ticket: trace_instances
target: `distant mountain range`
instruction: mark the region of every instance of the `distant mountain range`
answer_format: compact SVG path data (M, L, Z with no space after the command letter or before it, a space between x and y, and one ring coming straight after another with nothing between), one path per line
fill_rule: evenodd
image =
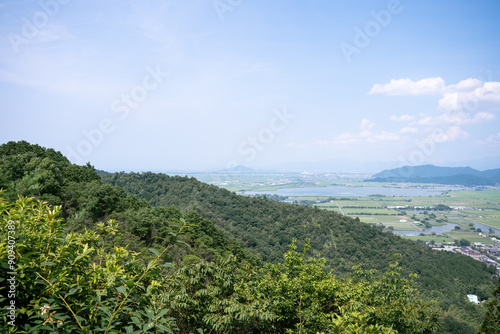
M247 173L257 172L253 169L242 165L238 165L233 167L225 169L224 171L227 172Z
M379 173L373 175L373 178L366 180L376 182L398 182L421 183L450 184L454 184L470 186L477 185L496 185L500 184L500 168L481 171L468 167L440 167L432 165L423 165L419 166L405 166L400 168L385 170Z

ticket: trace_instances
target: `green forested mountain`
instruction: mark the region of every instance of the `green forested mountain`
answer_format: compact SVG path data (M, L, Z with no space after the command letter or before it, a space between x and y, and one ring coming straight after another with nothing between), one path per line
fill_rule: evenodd
M494 169L483 171L479 171L469 167L441 167L430 165L423 165L419 166L406 166L394 169L386 170L373 175L372 179L366 181L381 182L400 182L423 183L446 184L457 184L469 186L478 185L495 185L500 183L500 169Z
M255 264L261 263L258 257L247 252L234 240L225 237L212 223L193 212L185 211L181 213L179 209L173 206L155 207L128 194L121 188L102 183L94 168L89 164L82 166L71 164L60 152L23 142L11 142L0 146L0 189L6 189L5 196L12 201L16 200L18 195L34 197L54 205L62 205L61 215L65 220L65 230L74 231L95 227L98 222L114 218L121 227L113 238L115 245L127 246L131 250L147 253L147 248L159 244L164 244L168 238L168 231L182 219L197 226L188 229L182 237L192 248L176 247L169 253L178 260L195 261L201 258L208 260L213 259L218 255L231 254L236 255L243 260Z
M220 188L202 183L193 178L151 173L114 173L101 176L104 182L120 187L156 206L174 205L184 210L194 210L207 219L211 220L229 236L234 238L252 252L261 256L266 261L277 262L285 251L293 238L303 241L310 237L312 249L325 257L327 266L340 276L350 275L352 265L360 265L364 268L386 269L394 252L403 255L400 261L407 273L414 272L419 275L417 281L422 290L439 299L446 310L456 311L457 305L468 306L465 296L469 293L474 293L484 298L488 298L493 286L495 270L467 257L445 252L436 252L427 247L362 223L354 219L314 208L272 201L264 198L254 197L244 197Z
M17 232L16 269L25 278L17 284L18 323L24 323L26 332L52 332L60 322L66 324L65 332L91 332L142 333L151 330L158 332L267 333L433 333L439 322L444 333L474 333L479 327L486 309L469 303L464 296L471 292L488 299L495 285L494 271L465 256L434 252L428 248L335 213L307 207L276 202L263 198L247 198L190 178L149 173L140 174L130 173L103 174L101 179L91 165L79 166L72 164L58 152L23 142L10 142L0 146L0 188L5 190L0 196L1 225L0 266L5 273L9 269L7 241L4 237L11 228ZM8 309L2 312L4 324L8 321ZM416 272L415 283L405 277ZM399 253L398 264L394 262L393 253ZM309 249L306 255L293 249ZM7 301L3 290L1 302Z

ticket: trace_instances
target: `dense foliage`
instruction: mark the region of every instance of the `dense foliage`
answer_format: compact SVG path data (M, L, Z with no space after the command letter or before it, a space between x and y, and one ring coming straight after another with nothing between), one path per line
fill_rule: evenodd
M156 301L154 278L158 277L162 271L159 265L160 253L145 266L135 259L136 254L122 247L113 247L110 251L105 248L105 236L116 232L116 226L112 220L105 224L99 224L100 232L84 230L80 233L71 232L67 234L63 233L62 221L59 217L60 207L50 207L45 203L33 201L29 198L20 197L14 205L7 203L4 199L0 199L0 231L2 238L0 245L0 265L4 274L0 279L4 290L7 278L16 280L13 294L2 294L1 303L15 306L13 314L9 308L2 308L3 328L8 328L9 332L34 333L65 333L101 331L108 333L143 333L145 328L163 332L172 332L172 320L164 315L168 312L165 305ZM9 234L15 237L13 247L7 248L8 243L4 236ZM173 266L167 263L163 266Z
M436 306L419 299L412 287L417 288L425 300L437 299L445 313L440 325L445 333L467 333L479 328L485 311L483 306L470 304L464 296L470 292L486 299L494 287L492 270L462 255L436 252L350 218L313 208L276 202L263 198L246 198L187 177L171 177L162 174L104 173L102 180L91 165L79 166L72 164L58 152L23 142L10 142L0 146L0 188L5 188L2 217L2 239L10 216L18 215L38 229L18 229L32 235L20 237L19 245L30 237L31 249L20 247L17 255L23 262L26 280L20 289L27 289L24 309L19 307L21 319L43 319L42 324L60 320L78 327L79 316L91 328L98 323L101 329L120 320L119 327L139 329L134 319L145 321L162 313L171 318L162 325L185 332L200 330L216 332L285 332L289 330L335 332L334 326L362 333L400 331L397 321L405 321L394 307L392 316L376 318L374 311L381 315L382 307L378 304L374 288L390 276L417 274L414 285L398 276L398 292L410 298L397 303L408 303L426 310L419 318L411 307L406 316L425 328L435 328ZM284 254L298 256L294 251L286 253L295 237L300 248L308 238L313 260L320 252L324 259L318 263L300 256L304 270L301 278L290 275L285 263L279 264ZM359 307L330 309L314 297L334 300L340 296L331 291L314 291L329 281L354 289L365 285L371 289L342 301ZM130 305L140 305L145 313L123 314L116 319L106 318L96 309L97 305L117 310L118 294L122 287L130 294ZM97 275L108 284L111 295L98 297L104 286L91 275ZM18 193L62 207L52 207L22 198L18 200ZM298 295L287 294L298 290L288 281L293 281L307 289ZM393 253L401 253L397 269L390 266ZM151 285L150 291L158 291L153 302L143 295ZM153 261L172 264L166 267L146 268ZM278 298L273 290L265 290L266 285L281 289L284 297ZM376 268L379 273L360 278L359 273ZM84 301L91 310L67 300ZM190 226L181 234L176 234L181 225ZM56 310L62 318L46 317ZM82 310L72 314L61 295L73 309ZM150 248L161 250L160 256ZM52 308L47 314L44 304ZM264 266L262 260L273 263ZM312 274L322 271L320 277Z
M500 333L500 281L499 279L497 287L493 293L493 297L488 303L487 308L487 312L480 330L479 334L496 334Z
M400 261L406 275L415 272L419 276L416 282L420 290L427 295L440 301L441 306L445 309L447 320L443 327L445 331L449 328L449 333L454 333L456 327L478 329L484 313L482 306L471 305L466 298L466 294L476 294L482 299L488 299L494 286L496 270L470 258L447 252L436 252L427 247L386 232L353 219L331 212L303 206L277 202L258 197L244 197L220 188L202 183L193 178L151 173L125 173L101 174L104 182L120 187L144 200L156 206L174 205L183 210L193 210L208 220L212 221L230 237L234 238L248 249L261 256L266 261L277 262L293 239L304 240L310 237L312 251L323 255L326 260L326 266L334 270L337 276L350 276L352 265L361 265L363 269L387 270L393 253L402 254Z
M168 232L173 224L183 217L190 224L197 225L182 236L182 240L190 246L175 245L166 255L170 261L197 261L201 259L210 260L219 255L235 254L240 260L259 265L260 259L246 251L233 239L226 238L210 221L204 219L194 212L180 212L177 208L170 206L156 208L132 195L128 195L122 188L102 183L94 168L90 164L79 166L72 164L59 152L23 142L10 142L0 146L0 189L6 189L5 196L11 201L15 201L18 195L34 197L54 205L61 205L61 215L65 220L64 231L80 231L84 228L95 230L97 222L114 219L119 226L117 233L109 237L109 242L139 253L148 261L148 248L157 245L161 246L168 242Z
M85 230L64 235L59 215L60 209L21 196L13 205L0 198L0 232L2 236L14 234L15 245L9 249L6 237L0 243L0 265L5 273L15 271L14 293L0 298L0 302L15 306L2 309L2 325L11 332L28 333L97 333L172 333L176 330L186 334L197 330L202 333L318 333L429 333L438 328L439 309L433 304L419 299L409 280L400 277L398 264L393 263L390 271L378 277L371 272L358 272L358 276L348 279L337 279L330 273L324 272L324 261L319 258L307 258L305 253L297 253L294 246L286 253L282 264L270 265L258 269L238 264L234 256L212 262L202 261L195 265L177 266L172 263L160 261L163 255L174 243L170 243L161 250L149 249L156 256L146 265L136 260L136 254L121 247L105 250L106 236L116 232L116 224L112 221L99 225L99 232ZM169 231L174 240L187 225L183 222L178 231ZM4 274L0 279L4 284L8 280Z

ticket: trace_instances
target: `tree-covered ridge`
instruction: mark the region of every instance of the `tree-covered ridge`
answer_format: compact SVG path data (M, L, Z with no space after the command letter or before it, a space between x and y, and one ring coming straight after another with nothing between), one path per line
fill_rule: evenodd
M312 254L322 253L326 268L334 270L331 275L349 280L355 273L351 265L359 264L363 270L378 269L380 273L389 272L393 253L401 253L400 263L404 277L417 272L416 287L423 298L438 300L445 313L441 324L445 333L470 332L479 327L485 307L469 304L464 295L475 292L482 298L488 298L493 287L491 271L469 258L452 254L437 254L427 248L348 218L332 213L302 206L274 202L263 198L248 198L184 177L171 177L161 174L146 173L142 174L105 174L102 181L90 164L79 166L72 164L58 152L23 142L10 142L0 147L0 187L8 190L2 195L12 204L18 199L18 194L45 201L52 205L61 205L59 216L62 238L72 234L94 233L98 238L94 241L106 254L112 254L116 247L135 254L137 266L146 265L157 256L148 249L166 249L158 260L175 264L180 273L187 272L212 266L228 268L235 272L243 270L236 280L246 282L242 277L254 275L248 269L261 270L263 258L277 265L282 259L293 239L297 238L299 248L309 237ZM194 297L200 298L206 291L202 289L194 295L185 295L170 314L179 324L188 311L195 312L187 302ZM224 283L212 279L199 283L219 291ZM192 225L174 238L171 233L182 223ZM224 319L238 320L243 314L224 309L233 316L226 314ZM180 285L180 292L199 290ZM356 318L348 323L354 326L363 322ZM174 315L185 306L184 313ZM175 292L169 298L182 295ZM225 297L221 296L221 303L225 303ZM214 323L203 322L208 327ZM263 301L254 305L265 305Z
M493 292L493 298L488 302L487 307L487 311L483 323L479 332L481 334L500 334L500 279L496 288Z
M120 187L157 207L174 205L182 210L194 210L204 217L216 223L227 235L235 238L249 249L261 254L266 261L277 261L286 250L292 239L304 240L310 237L312 249L322 254L327 260L327 265L341 272L349 271L353 264L370 264L369 268L381 269L389 263L393 253L402 253L402 262L407 265L415 264L410 268L417 273L429 274L425 266L419 267L423 262L430 263L430 267L439 267L440 273L454 276L468 274L456 268L444 268L436 263L459 263L458 267L468 268L467 272L471 273L483 272L483 278L488 278L496 271L488 270L480 263L468 259L461 262L462 257L452 254L435 252L429 248L401 238L394 234L385 232L378 228L361 223L357 220L330 211L268 200L260 197L245 197L217 187L202 183L193 178L151 173L122 173L102 175L104 182ZM469 284L473 283L474 278L470 277Z
M256 264L260 263L259 258L244 250L235 240L228 239L209 221L202 218L194 212L183 212L172 206L157 208L142 200L138 200L136 196L127 194L123 189L102 183L94 168L89 164L82 166L72 164L59 152L22 141L8 143L0 146L0 189L6 189L5 197L14 202L18 195L33 197L53 205L61 205L61 215L65 220L64 227L66 231L79 231L86 228L95 230L98 222L114 219L119 227L116 234L112 236L110 242L141 254L147 254L147 248L168 243L168 232L181 218L196 226L185 233L182 238L191 248L184 246L174 246L167 254L171 260L193 262L201 259L210 260L220 255L234 254L241 260Z
M284 262L259 268L240 265L232 255L212 262L202 261L194 265L181 266L163 261L163 257L189 226L184 222L169 232L172 239L160 249L150 249L154 256L146 265L136 259L137 254L122 247L107 247L108 237L118 230L113 220L99 225L97 232L84 229L80 232L64 233L63 219L59 218L60 209L21 196L14 204L0 197L0 234L15 235L16 242L12 252L5 237L0 240L0 266L5 271L16 271L15 295L3 294L0 302L6 302L15 308L2 308L2 326L10 332L29 333L175 333L318 333L430 333L439 328L438 318L441 312L435 303L419 299L409 280L400 276L400 267L393 263L390 270L382 275L359 271L355 277L339 279L324 270L324 260L295 251L295 245L284 257ZM7 278L3 275L0 280L5 283Z
M258 197L244 197L220 188L202 183L193 178L151 173L116 173L102 175L103 181L113 185L119 186L156 206L175 205L183 210L194 210L206 219L212 221L230 237L234 238L251 251L260 255L264 260L276 263L294 238L300 241L310 238L312 251L320 254L325 258L327 267L333 269L338 276L352 275L352 265L360 265L365 269L387 270L393 253L401 253L400 262L406 274L415 273L419 276L416 282L419 289L423 294L438 299L447 313L448 326L472 332L479 328L484 311L482 307L471 306L466 298L466 294L477 294L483 299L488 299L494 286L496 270L470 258L447 252L436 252L427 247L344 216L331 212L303 206L277 202ZM470 318L463 314L472 314Z

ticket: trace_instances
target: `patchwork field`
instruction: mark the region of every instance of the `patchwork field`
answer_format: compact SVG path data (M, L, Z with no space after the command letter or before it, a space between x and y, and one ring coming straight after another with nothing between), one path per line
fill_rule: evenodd
M423 236L411 236L401 235L401 237L415 241L422 240L420 241L427 242L431 242L444 244L447 243L451 243L455 240L445 235Z
M425 231L435 226L452 229L444 234L423 236L403 236L409 239L440 242L465 239L471 242L494 243L490 239L482 238L477 232L489 233L491 228L500 230L500 189L483 189L477 190L445 186L444 191L438 194L430 185L411 185L363 182L363 180L350 178L340 179L328 174L321 175L307 174L272 174L244 175L230 174L218 176L212 179L213 183L229 190L239 192L251 190L256 194L264 195L275 200L287 201L301 205L316 206L321 209L333 211L343 215L358 217L362 222L393 230L416 231ZM408 195L415 194L417 189L425 189L429 195L425 196L398 196L370 195L366 196L324 195L324 187L343 187L343 191L347 193L357 189L373 189L369 187L381 187L377 189L388 189L392 187L401 191L407 189ZM276 191L280 189L289 189L296 190L298 196L277 196ZM318 189L318 193L314 194L308 189L307 195L299 190L305 187ZM440 204L445 210L438 211L433 209ZM209 181L211 176L205 177L205 181ZM456 228L448 223L457 224ZM476 224L483 224L478 228Z

